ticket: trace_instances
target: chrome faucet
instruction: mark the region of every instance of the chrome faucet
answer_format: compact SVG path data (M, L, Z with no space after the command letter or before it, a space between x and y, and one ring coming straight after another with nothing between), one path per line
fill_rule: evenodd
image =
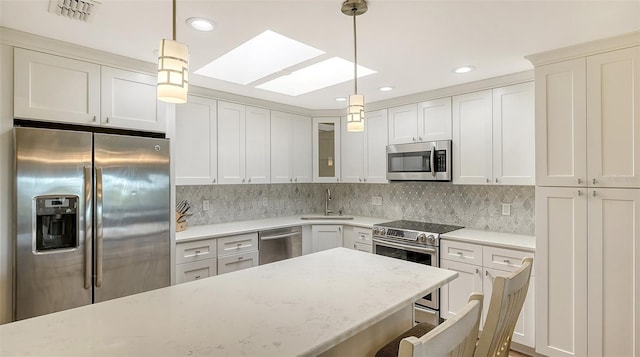
M329 188L328 187L326 191L325 202L325 215L327 216L330 214L334 213L332 209L331 211L329 208L329 201L333 200L332 199L331 192Z

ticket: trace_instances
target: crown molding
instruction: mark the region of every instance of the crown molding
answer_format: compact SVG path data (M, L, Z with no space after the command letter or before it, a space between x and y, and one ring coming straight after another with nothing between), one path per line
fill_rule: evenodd
M516 84L533 81L534 79L534 70L529 70L521 72L462 84L419 93L380 101L369 103L366 104L366 111L370 111L417 103L429 100L462 94Z
M632 47L636 46L640 46L640 31L636 31L612 37L592 41L563 48L525 56L535 67L539 66L579 58L594 55L600 53Z

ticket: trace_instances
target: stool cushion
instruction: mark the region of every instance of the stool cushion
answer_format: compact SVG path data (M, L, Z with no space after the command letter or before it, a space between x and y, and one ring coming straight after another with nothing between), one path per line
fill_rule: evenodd
M419 323L410 329L406 331L383 347L376 353L375 357L395 357L398 355L400 342L403 339L407 337L413 336L418 338L421 337L436 327L437 326L426 323Z

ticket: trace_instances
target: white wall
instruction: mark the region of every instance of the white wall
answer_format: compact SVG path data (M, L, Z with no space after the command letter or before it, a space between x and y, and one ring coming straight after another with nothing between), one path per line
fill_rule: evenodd
M13 217L13 203L14 199L13 190L13 140L12 136L13 116L13 48L5 45L0 45L0 323L11 322L12 315L13 254L14 250Z

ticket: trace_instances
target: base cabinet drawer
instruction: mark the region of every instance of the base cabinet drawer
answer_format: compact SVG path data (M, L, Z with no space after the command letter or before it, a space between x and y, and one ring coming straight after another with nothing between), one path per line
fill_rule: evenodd
M354 249L360 251L371 253L373 253L372 245L368 244L365 244L356 242L355 244L354 242Z
M222 274L240 270L256 266L258 265L258 251L247 252L238 254L230 255L218 258L218 274Z
M189 263L179 264L176 265L176 284L183 283L198 280L216 275L217 269L217 258L212 258Z
M179 264L197 261L216 257L216 239L208 239L206 240L202 240L180 243L176 244L176 264Z
M462 263L478 265L481 266L483 257L483 247L480 245L473 244L455 241L442 240L441 242L440 259L446 260L457 261Z
M258 233L249 233L237 235L218 238L217 241L218 255L220 256L245 252L253 251L258 249Z
M372 245L372 229L363 228L359 227L354 227L353 229L355 242L358 243Z
M483 252L483 265L488 268L508 271L511 272L516 271L522 264L522 259L526 257L534 257L533 253L508 249L504 249L495 247L484 247ZM533 276L534 271L533 267L531 271Z

